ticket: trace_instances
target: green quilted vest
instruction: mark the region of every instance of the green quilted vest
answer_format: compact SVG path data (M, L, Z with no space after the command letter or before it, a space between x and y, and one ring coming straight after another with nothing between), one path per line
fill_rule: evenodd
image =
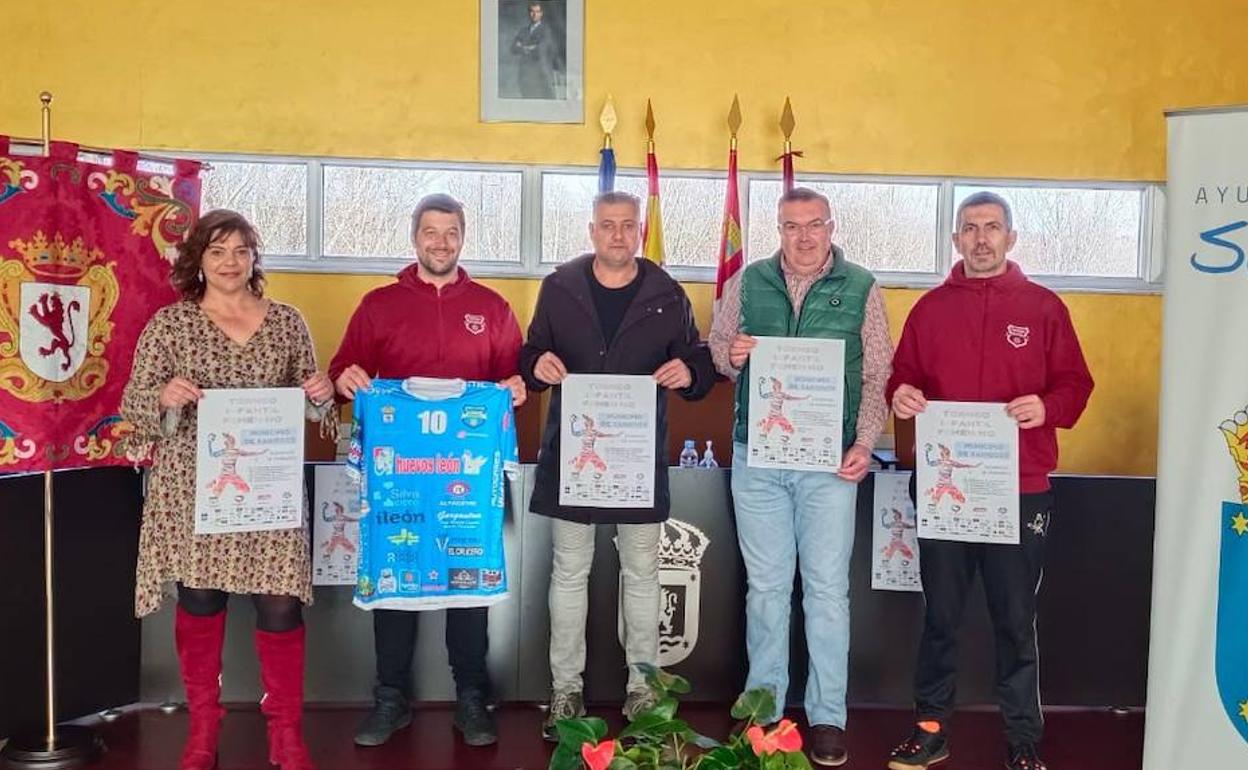
M855 442L857 417L861 397L863 362L861 331L869 291L875 280L868 270L847 262L840 248L834 247L832 269L812 286L805 297L799 313L794 313L782 271L780 254L748 266L742 275L740 331L755 336L794 337L842 339L845 345L845 368L843 432L844 449ZM735 400L734 441L744 443L748 441L749 397L749 360L736 381Z

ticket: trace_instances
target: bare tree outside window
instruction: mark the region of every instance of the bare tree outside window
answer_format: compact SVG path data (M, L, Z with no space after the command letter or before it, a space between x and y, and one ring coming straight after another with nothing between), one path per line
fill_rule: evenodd
M324 167L323 234L323 252L328 257L388 257L410 259L412 255L410 215L420 198L430 193L447 193L464 205L466 224L462 260L520 263L521 172L484 172L450 169L429 169L334 165Z
M937 251L938 185L915 183L818 182L798 179L797 184L817 191L829 198L835 224L834 243L842 247L850 261L874 271L931 272L935 270ZM782 183L777 180L751 180L749 196L748 260L770 258L779 248L777 204L782 192Z
M714 267L717 259L722 221L724 181L711 178L670 176L660 176L660 198L662 209L664 241L668 265ZM589 251L588 225L592 216L592 201L598 190L597 175L590 173L545 173L542 177L542 262L561 262ZM643 221L648 190L646 177L629 173L616 176L616 189L636 195L641 199Z
M1027 273L1037 275L1134 278L1139 274L1142 190L1039 187L991 187L957 186L954 191L955 209L964 199L977 192L990 191L1002 196L1010 203L1018 236L1017 243L1010 255Z
M211 169L201 172L202 186L201 211L206 212L218 208L236 211L246 217L260 232L264 254L299 256L307 254L307 165L291 163L243 162L211 161Z
M238 211L258 226L265 255L294 258L280 261L280 269L299 269L303 260L318 260L320 268L347 271L385 269L366 260L411 261L410 214L420 197L433 192L448 193L463 202L467 219L463 260L501 267L503 272L539 275L551 265L589 251L588 225L598 182L594 168L569 170L462 165L450 168L374 163L333 158L308 160L201 156L211 165L201 172L203 212L223 207ZM942 190L949 191L953 207L975 192L991 189L1011 202L1019 238L1011 256L1031 275L1103 284L1103 280L1135 282L1144 274L1146 220L1150 186L1106 183L1102 186L998 180L988 186L943 179L857 180L824 176L797 181L828 196L837 228L833 239L853 261L873 271L914 275L925 282L936 276L954 223L944 220L950 210L941 208ZM715 268L721 239L725 186L723 176L670 172L660 176L666 260L671 267ZM775 213L782 182L745 173L741 181L747 257L752 261L773 255L780 244ZM540 254L525 254L521 206L526 174L540 174ZM638 196L645 208L647 181L641 169L620 170L615 187ZM308 218L309 173L322 173L319 196L320 222ZM173 174L172 163L143 158L139 168L155 173ZM82 159L109 165L107 155L82 153ZM309 253L316 234L320 253ZM703 278L696 270L685 277Z

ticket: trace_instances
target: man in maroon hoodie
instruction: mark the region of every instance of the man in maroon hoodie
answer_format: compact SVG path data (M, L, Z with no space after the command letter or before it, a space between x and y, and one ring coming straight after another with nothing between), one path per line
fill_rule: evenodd
M921 539L920 560L926 610L915 680L917 723L910 738L893 750L888 767L894 770L918 770L948 758L948 724L954 704L958 631L967 596L977 570L981 572L996 641L997 692L1008 744L1010 770L1045 770L1035 750L1044 726L1039 697L1039 654L1035 629L1036 600L1042 573L1044 545L1054 504L1048 476L1057 466L1056 428L1073 428L1094 387L1067 309L1059 296L1029 280L1015 263L1005 258L1017 240L1009 204L995 193L983 192L968 197L958 208L953 244L962 257L943 284L925 294L910 312L896 353L886 394L898 419L910 419L925 409L928 400L1000 402L1019 425L1020 541L1017 545L983 544Z
M517 320L503 296L471 279L457 264L463 241L465 221L462 204L446 194L424 196L412 214L412 237L417 261L400 272L396 282L367 293L351 318L341 344L328 369L341 400L353 400L356 390L369 387L372 378L403 378L415 376L501 382L512 390L514 406L524 403L526 390L517 370L522 338ZM418 616L415 612L377 609L373 613L378 682L373 710L358 728L355 744L373 747L385 743L393 732L411 723L412 663ZM485 704L491 689L486 660L488 650L487 608L452 608L446 611L446 644L458 694L454 723L469 745L488 745L496 742L496 726Z

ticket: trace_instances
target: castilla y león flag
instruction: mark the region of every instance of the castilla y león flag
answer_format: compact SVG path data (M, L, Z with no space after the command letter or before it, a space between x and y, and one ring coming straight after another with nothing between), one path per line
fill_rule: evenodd
M197 215L200 196L199 164L195 161L177 161L173 174L139 172L137 154L116 150L109 165L79 161L77 145L53 142L49 157L12 155L7 137L0 137L0 473L130 463L119 442L131 429L119 416L119 406L139 334L154 311L176 299L169 278L175 250Z

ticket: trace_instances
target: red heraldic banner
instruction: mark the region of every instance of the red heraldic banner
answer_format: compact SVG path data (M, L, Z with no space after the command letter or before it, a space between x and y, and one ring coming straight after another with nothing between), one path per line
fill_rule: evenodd
M139 172L137 153L114 151L111 166L79 161L77 145L53 142L48 158L12 155L7 137L0 137L0 473L129 464L142 458L127 457L119 440L131 431L118 412L139 334L155 311L176 299L169 276L176 249L197 216L200 197L199 162L177 161L173 175Z

